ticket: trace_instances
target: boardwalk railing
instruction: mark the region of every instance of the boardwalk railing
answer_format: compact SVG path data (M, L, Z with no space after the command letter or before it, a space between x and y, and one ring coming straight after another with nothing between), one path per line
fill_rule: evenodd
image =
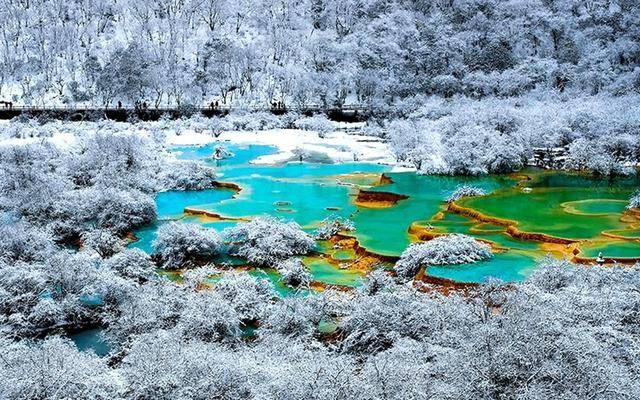
M292 112L308 115L318 114L322 113L327 115L330 119L349 122L364 121L372 114L386 111L381 107L358 105L346 105L342 107L336 107L316 105L300 107L267 107L253 106L237 107L225 106L196 108L190 107L163 108L97 107L47 106L43 107L35 106L26 106L0 107L0 119L11 119L21 115L26 115L32 117L45 117L51 119L62 119L76 121L106 118L124 122L134 116L141 120L157 120L164 116L171 118L178 118L199 113L207 117L215 117L224 116L233 111L260 112L267 112L280 115Z

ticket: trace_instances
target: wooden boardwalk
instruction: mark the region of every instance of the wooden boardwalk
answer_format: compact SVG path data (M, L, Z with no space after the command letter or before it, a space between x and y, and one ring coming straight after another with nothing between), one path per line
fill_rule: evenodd
M263 107L241 108L222 107L208 108L87 108L61 107L33 107L15 106L11 108L0 108L0 120L7 120L22 116L34 118L75 121L93 121L103 119L108 119L121 122L133 120L154 121L164 118L176 119L197 114L210 118L227 116L231 111L267 112L277 115L293 112L308 116L316 114L325 114L329 119L340 122L360 122L365 121L374 114L383 110L375 107L363 106L331 107L313 106L298 108L267 108Z

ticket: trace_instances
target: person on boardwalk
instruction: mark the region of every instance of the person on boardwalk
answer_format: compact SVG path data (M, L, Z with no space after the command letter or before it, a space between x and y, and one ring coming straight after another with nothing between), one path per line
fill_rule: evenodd
M122 109L122 102L120 101L118 101L117 105L117 109Z

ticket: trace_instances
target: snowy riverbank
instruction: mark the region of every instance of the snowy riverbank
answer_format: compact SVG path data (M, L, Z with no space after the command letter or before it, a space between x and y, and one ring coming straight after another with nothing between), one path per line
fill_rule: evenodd
M358 124L326 133L321 136L317 132L298 129L272 129L253 131L225 131L215 136L210 129L202 129L194 123L192 127L188 123L160 123L156 122L135 124L123 123L65 122L58 121L42 125L35 125L31 123L3 122L0 126L0 145L16 143L31 143L45 140L60 146L72 145L81 135L103 131L122 132L135 132L141 135L159 140L168 146L181 145L201 145L216 142L239 145L266 145L276 147L279 151L274 154L262 156L252 162L256 164L276 164L298 159L302 153L306 161L319 160L335 162L350 162L354 161L395 165L396 161L388 144L382 138L360 134Z
M339 131L330 132L322 139L316 132L293 129L275 129L277 130L253 131L239 131L225 132L217 137L205 132L200 133L190 130L173 134L167 137L167 143L173 145L197 145L209 143L216 141L241 145L255 144L273 146L279 149L279 153L263 156L252 162L256 164L274 164L294 160L300 152L326 158L336 162L351 162L356 161L389 164L396 163L387 143L380 138Z

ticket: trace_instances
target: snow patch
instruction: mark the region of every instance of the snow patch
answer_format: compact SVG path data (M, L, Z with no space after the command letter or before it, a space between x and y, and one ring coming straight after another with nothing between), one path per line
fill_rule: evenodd
M167 143L173 145L200 145L218 141L242 145L252 144L273 146L279 149L278 153L262 156L251 162L255 164L274 164L286 162L295 159L297 150L302 150L306 152L323 154L335 162L351 162L355 161L388 164L395 164L395 160L391 154L389 147L382 139L368 136L337 131L327 134L325 138L320 138L316 132L294 129L276 129L261 131L232 131L224 132L217 137L207 133L190 130L182 131L179 135L173 134L167 137Z

